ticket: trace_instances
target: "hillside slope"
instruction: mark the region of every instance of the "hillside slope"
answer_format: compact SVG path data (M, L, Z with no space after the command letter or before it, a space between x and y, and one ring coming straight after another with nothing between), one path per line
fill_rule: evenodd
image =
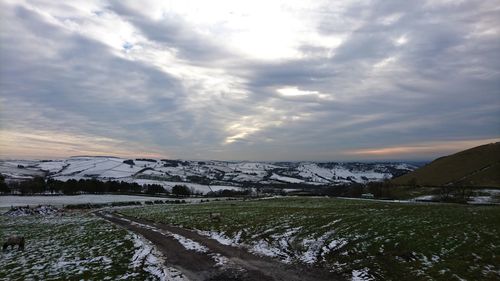
M500 142L475 147L452 155L439 158L424 166L412 172L391 181L396 184L405 185L412 182L418 185L423 185L438 186L455 184L482 187L500 187Z

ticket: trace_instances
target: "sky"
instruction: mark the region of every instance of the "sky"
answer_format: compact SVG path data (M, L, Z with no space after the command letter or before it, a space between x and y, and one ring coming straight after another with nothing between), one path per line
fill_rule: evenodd
M289 0L285 1L184 0L180 1L52 1L0 0L0 158L59 158L77 155L107 155L129 157L235 160L290 161L427 160L475 146L500 140L500 1L435 0L423 1L380 0L318 1Z

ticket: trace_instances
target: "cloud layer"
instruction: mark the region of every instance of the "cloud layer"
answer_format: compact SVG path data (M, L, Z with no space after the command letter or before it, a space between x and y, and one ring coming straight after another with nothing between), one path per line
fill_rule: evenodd
M232 1L128 1L86 1L82 3L55 3L51 1L20 1L3 0L1 4L0 53L0 157L60 157L78 154L141 155L157 157L241 160L318 160L407 159L428 158L456 151L478 143L497 140L500 136L500 4L496 1L341 1L315 1L306 5L303 1L253 1L243 4Z

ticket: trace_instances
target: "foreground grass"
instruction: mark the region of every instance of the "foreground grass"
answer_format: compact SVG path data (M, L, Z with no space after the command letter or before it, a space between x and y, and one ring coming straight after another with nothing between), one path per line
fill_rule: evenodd
M193 205L157 206L120 210L126 215L182 226L199 230L216 232L252 249L264 249L269 253L290 263L299 262L328 268L347 277L356 275L366 280L461 280L500 280L500 274L500 208L493 206L474 206L439 204L410 204L324 198L283 198L266 200L239 202L215 202ZM219 223L209 220L209 212L220 212L223 218Z
M14 234L23 235L26 239L26 247L25 251L10 250L0 254L0 280L116 280L123 278L130 280L146 280L151 276L141 268L131 266L131 260L135 252L133 239L128 232L90 214L74 213L60 217L42 216L12 217L0 216L0 239Z

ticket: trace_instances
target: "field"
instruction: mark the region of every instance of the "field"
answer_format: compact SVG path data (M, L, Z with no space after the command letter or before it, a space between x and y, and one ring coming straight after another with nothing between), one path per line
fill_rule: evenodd
M146 201L163 200L168 199L164 197L136 196L137 195L102 194L97 195L89 194L85 194L83 195L73 195L65 196L67 195L53 196L0 196L0 208L5 208L13 206L24 206L28 205L32 206L39 205L51 205L59 207L72 204L98 204L118 202L129 202L138 201L142 202ZM196 201L196 199L190 199L192 200Z
M500 235L500 208L496 206L474 206L447 204L425 204L397 203L325 198L277 198L265 200L238 202L213 202L202 204L150 206L139 208L119 210L124 215L191 228L222 243L247 248L252 252L277 258L286 263L300 263L329 269L354 280L500 280L500 246L498 242ZM221 213L221 221L211 221L209 215L212 211Z
M0 239L15 234L23 235L26 239L26 247L25 251L9 250L0 254L0 280L149 280L157 280L178 275L174 270L164 269L161 264L162 258L154 249L150 243L138 236L90 214L80 213L67 213L63 216L37 216L15 217L0 216Z

